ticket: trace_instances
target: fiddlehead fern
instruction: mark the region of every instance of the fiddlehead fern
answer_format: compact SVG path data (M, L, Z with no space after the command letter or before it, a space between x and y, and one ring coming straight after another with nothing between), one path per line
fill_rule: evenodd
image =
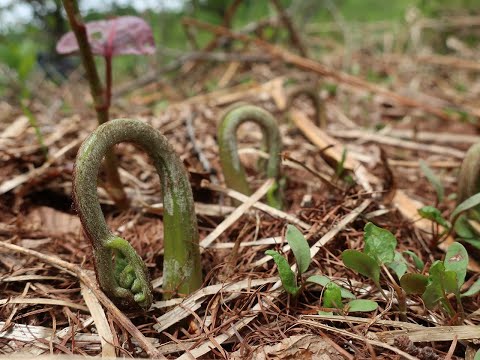
M275 119L266 111L258 107L251 105L243 105L239 106L234 106L222 117L218 130L218 136L220 159L225 179L227 186L244 194L251 194L251 190L246 177L245 170L240 161L238 153L236 133L240 125L247 121L251 121L259 125L262 131L264 144L265 143L270 156L266 166L266 173L267 177L276 179L276 182L267 194L267 200L270 205L277 208L281 208L282 202L279 183L280 169L281 136Z
M290 90L288 94L287 105L287 109L291 108L295 99L302 95L307 96L312 102L314 106L316 115L316 125L323 129L325 129L327 125L327 121L325 107L323 100L320 97L315 87L310 85L299 85L294 87Z
M130 142L141 147L152 159L161 181L164 210L164 297L168 298L177 290L182 293L189 293L200 287L202 282L199 253L197 224L192 195L187 173L182 163L164 136L150 126L139 121L127 119L116 119L99 126L83 143L77 155L73 179L73 191L75 204L84 229L93 246L97 278L103 291L119 306L130 307L137 305L147 309L151 304L152 296L148 274L144 264L131 245L125 240L113 234L107 227L97 196L96 181L101 162L106 153L116 144L123 142Z
M457 202L460 203L472 196L480 192L480 142L471 146L467 152L461 166L458 178L458 185Z

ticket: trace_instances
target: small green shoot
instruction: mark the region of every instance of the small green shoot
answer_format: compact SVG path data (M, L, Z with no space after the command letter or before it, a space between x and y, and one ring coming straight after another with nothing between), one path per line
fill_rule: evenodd
M292 225L287 225L286 238L294 254L298 268L298 273L302 274L307 270L310 264L311 260L310 253L310 249L308 243L303 235L296 227Z
M292 250L297 264L297 274L294 273L290 267L287 260L278 252L273 250L267 250L264 254L271 256L274 260L278 268L280 279L285 290L291 295L295 297L300 293L302 286L297 285L297 277L302 281L301 275L307 270L311 262L310 249L306 240L302 233L293 225L287 225L286 239Z
M410 250L407 250L403 252L403 255L407 255L411 257L415 266L419 271L423 271L424 267L425 266L423 261L420 259L416 253Z
M366 254L356 250L345 250L342 254L342 259L346 267L347 267L373 280L376 285L379 286L380 272L380 268L376 261L370 256Z
M464 247L459 242L454 242L447 250L444 261L436 261L431 265L428 276L410 273L403 276L400 281L401 286L405 290L407 294L421 294L423 301L428 309L432 309L439 305L447 312L451 318L458 314L459 323L463 322L464 312L461 300L461 296L470 296L480 291L480 281L475 282L465 294L460 294L460 289L464 283L468 264L468 254ZM454 310L447 295L454 294L456 298L457 307L457 311Z
M300 288L297 284L295 273L292 271L288 262L281 254L276 251L272 250L267 250L264 254L271 256L274 260L278 268L280 278L282 282L283 287L288 293L294 297L298 295Z
M419 161L420 168L428 180L435 190L437 195L437 202L440 203L443 201L444 197L444 192L445 194L444 188L440 180L435 174L432 170L427 164L427 163L422 160Z
M368 312L373 311L377 309L378 305L375 301L363 299L354 299L343 305L342 301L341 288L333 282L329 282L326 286L323 294L322 305L325 308L331 308L340 310L342 313L357 312ZM332 314L320 310L319 314Z
M439 209L436 208L432 206L425 206L417 210L419 214L422 218L430 220L442 226L447 229L451 229L451 224L444 218L443 217Z
M332 280L330 280L327 276L321 275L313 275L306 279L306 282L313 283L320 285L325 288ZM342 298L351 299L355 299L355 295L346 289L340 286L339 285L342 297Z

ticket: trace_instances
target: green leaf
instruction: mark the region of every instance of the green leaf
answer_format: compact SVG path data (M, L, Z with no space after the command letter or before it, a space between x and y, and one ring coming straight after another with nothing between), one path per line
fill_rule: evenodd
M294 254L297 263L298 269L299 274L303 274L308 268L311 262L310 251L309 245L304 236L296 227L292 225L287 225L286 238Z
M422 296L423 302L424 300L425 306L429 309L433 309L444 296L444 294L441 287L439 283L435 281L429 280L429 282Z
M463 245L457 242L453 242L447 249L446 256L444 262L445 270L450 271L454 271L456 274L458 289L464 284L465 278L467 270L468 262L468 254L466 250Z
M465 239L473 239L478 238L478 237L471 225L470 225L468 221L468 217L464 215L460 215L454 225L454 229L456 233L460 238Z
M322 301L323 307L330 308L338 308L336 309L342 308L342 302L341 291L339 286L332 282L328 283L323 294L323 298Z
M400 282L401 286L407 294L422 294L425 292L428 282L428 277L422 274L408 273L401 277Z
M478 193L468 198L458 205L452 213L450 217L450 221L454 221L460 214L477 206L480 204L480 193Z
M370 256L356 250L345 250L342 254L342 259L346 267L347 267L363 275L368 277L374 281L378 286L379 282L380 272L380 268L377 262Z
M408 268L408 264L400 252L395 251L394 261L389 264L388 263L388 267L392 269L395 273L399 279L405 274Z
M405 255L409 255L412 259L416 268L421 271L423 271L424 267L424 262L419 258L415 252L408 250L407 250L402 253Z
M271 256L274 260L278 268L280 278L283 286L286 291L293 296L295 296L298 294L299 288L296 283L296 278L294 273L291 269L287 261L281 254L276 251L272 250L267 250L264 254Z
M317 315L325 315L329 316L333 315L333 312L328 312L319 310L317 313L319 314Z
M473 360L480 360L480 350L478 350L475 355Z
M444 188L440 180L435 174L429 166L422 160L419 161L420 168L426 177L427 179L436 191L437 195L438 202L442 202L444 198Z
M321 275L313 275L306 279L306 283L307 282L315 283L324 287L329 283L332 281L327 276ZM355 299L355 295L346 289L340 286L339 285L341 292L342 298Z
M350 301L346 306L345 309L346 312L368 312L376 310L378 306L377 302L371 300L363 299L358 299Z
M442 217L440 210L432 206L425 206L417 210L418 212L421 217L432 221L448 229L452 226L451 225L447 220Z
M365 246L364 253L370 256L376 260L379 265L383 264L387 264L391 263L394 259L394 252L397 244L397 240L391 232L385 229L378 227L370 222L365 225L364 230L364 234Z
M442 290L448 293L454 293L458 289L457 282L457 276L455 272L450 270L446 271L444 262L439 261L435 261L430 268L430 272L429 279L439 284Z
M472 296L476 294L480 291L480 278L478 278L472 286L465 292L461 294L461 297L465 297Z

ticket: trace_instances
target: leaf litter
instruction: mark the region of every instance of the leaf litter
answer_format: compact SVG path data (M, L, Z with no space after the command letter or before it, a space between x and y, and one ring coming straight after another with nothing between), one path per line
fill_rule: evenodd
M34 132L27 128L21 110L2 101L0 107L10 109L0 126L0 235L2 239L0 246L0 348L3 354L123 355L138 357L256 358L323 355L327 358L414 358L426 353L433 358L463 358L466 350L478 346L478 292L464 299L465 321L457 327L440 307L427 310L420 296L407 296L407 321L400 320L394 293L382 276L378 279L387 296L387 300L369 280L346 267L341 258L342 251L364 250L363 229L368 222L390 231L398 241L396 251L407 256L407 266L425 274L435 260L442 260L450 237L438 248L429 245L436 229L416 212L424 205L437 205L441 215L454 209L455 177L461 158L470 144L461 137L477 133L475 122L479 114L473 92L463 97L447 80L432 88L430 84L442 78L458 82L479 70L461 61L466 55L456 52L455 72L441 64L442 55L423 56L385 53L381 58L372 51L355 51L352 57L366 79L368 70L392 79L387 85L361 80L341 72L344 47L337 42L320 63L294 54L298 46L294 43L273 48L261 39L253 41L247 55L269 56L273 61L268 63L240 57L236 67L233 60L195 60L187 55L173 68L183 68L165 81L137 81L113 102L112 117L137 117L164 133L190 172L201 234L204 287L185 299L160 300L163 253L162 207L152 207L160 202L161 186L146 155L128 143L117 146L122 178L133 206L128 211L118 212L100 185L98 192L109 227L131 243L147 264L155 291L156 302L149 312L120 315L95 287L91 248L81 232L71 201L71 177L75 155L80 143L96 125L92 107L77 102L75 93L87 98L88 86L81 82L60 89L46 85L32 105L49 148L50 158L45 163L41 147L36 145ZM282 171L287 180L284 212L265 206L261 191L247 198L224 189L215 136L217 121L226 108L236 101L250 102L272 112L278 120L284 143ZM284 235L294 221L311 248L312 262L305 276L323 276L359 300L375 300L368 313L322 315L325 279L305 287L300 295L292 299L283 290L274 261L263 253L268 250L280 251L290 265L296 262ZM319 92L326 103L328 122L326 130L314 126L314 109L308 101L296 100L293 109L285 109L290 80L307 82L318 79ZM245 124L239 130L242 157L252 186L261 190L266 181L256 172L261 136L255 125ZM73 109L51 111L55 102L42 99L66 98ZM468 271L462 293L478 288L474 271ZM470 270L478 271L478 253L468 247ZM459 277L466 277L455 265L465 260L461 254L448 257ZM444 112L446 107L464 110L469 121L460 121L460 112ZM250 40L231 34L237 41L233 52L242 55L237 46ZM218 29L187 20L190 24L218 33ZM385 167L390 167L395 181L385 179ZM237 213L232 199L245 203ZM303 36L318 42L319 36L309 32ZM372 32L367 49L378 41ZM215 90L209 88L216 79L223 79ZM342 176L334 175L341 162ZM214 49L205 55L223 54ZM388 165L381 159L384 150ZM228 38L230 30L221 30ZM356 183L346 181L349 175Z

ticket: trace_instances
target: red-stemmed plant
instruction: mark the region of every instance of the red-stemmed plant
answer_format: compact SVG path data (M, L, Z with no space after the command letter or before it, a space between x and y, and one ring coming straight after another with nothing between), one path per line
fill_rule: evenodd
M112 61L114 56L123 55L146 55L155 53L155 46L152 32L150 26L141 18L134 16L124 16L108 20L93 21L88 23L83 23L76 0L63 0L64 5L72 30L61 38L57 44L57 51L62 54L68 54L78 51L82 59L97 114L98 123L103 124L109 120L109 109L111 104L112 86ZM127 208L128 201L119 176L116 157L112 149L105 155L105 169L107 177L107 190L114 201L121 208ZM105 61L105 88L101 83L94 60L93 55L101 55Z

